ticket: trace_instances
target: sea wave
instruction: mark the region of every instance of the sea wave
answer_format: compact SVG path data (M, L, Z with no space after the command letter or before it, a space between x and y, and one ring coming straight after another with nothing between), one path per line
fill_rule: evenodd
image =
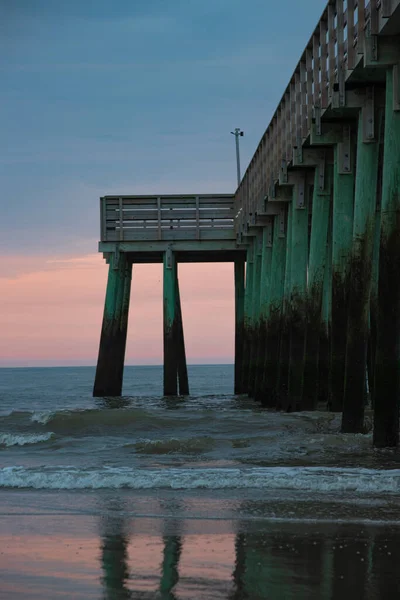
M379 495L385 493L400 494L400 470L386 470L343 468L305 467L224 468L166 468L138 469L126 467L105 467L97 469L81 469L74 467L56 467L28 468L16 466L0 469L0 487L7 488L60 489L114 489L125 488L138 490L153 489L179 489L183 490L200 489L264 489L269 491L290 490L294 491L299 490L312 493L346 493Z
M0 447L3 446L9 447L12 446L24 446L26 445L43 443L48 441L56 435L52 432L48 432L43 434L5 434L7 433L0 434Z
M201 437L183 438L171 438L152 440L148 439L140 440L131 444L125 444L125 447L134 447L137 452L145 454L173 454L177 453L190 454L202 453L207 451L211 451L214 448L215 442L210 436L202 436Z

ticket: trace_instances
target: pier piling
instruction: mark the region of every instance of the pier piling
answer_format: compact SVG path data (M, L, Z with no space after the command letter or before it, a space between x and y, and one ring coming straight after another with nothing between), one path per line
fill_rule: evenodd
M120 396L122 392L123 374L126 343L132 271L132 264L125 253L114 253L109 255L109 269L99 352L96 372L93 393L93 397L114 396Z

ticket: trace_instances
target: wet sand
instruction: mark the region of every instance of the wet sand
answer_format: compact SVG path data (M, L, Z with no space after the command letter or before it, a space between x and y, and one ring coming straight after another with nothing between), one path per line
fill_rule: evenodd
M268 515L268 499L239 497L232 499L227 495L166 493L149 495L122 490L118 492L83 492L12 491L2 490L0 509L0 599L22 599L144 598L189 599L256 599L352 600L393 599L399 596L400 527L393 521L380 522L378 509L373 516L370 506L355 506L342 512L340 521L333 522L334 505L312 518L302 505L282 500L281 514Z

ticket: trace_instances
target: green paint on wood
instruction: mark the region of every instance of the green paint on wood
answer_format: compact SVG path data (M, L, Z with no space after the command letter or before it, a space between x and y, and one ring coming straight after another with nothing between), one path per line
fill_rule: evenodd
M242 382L243 363L244 327L244 301L245 279L245 264L244 260L236 260L234 263L234 275L235 297L235 351L234 390L235 394L239 394L243 393Z
M281 329L279 353L279 364L276 387L277 399L277 410L287 406L288 382L289 363L290 341L289 310L291 283L291 264L292 242L292 228L293 208L291 202L288 207L287 225L286 246L285 273L284 277L283 296L281 319ZM270 350L268 347L268 355L271 356Z
M301 407L305 410L314 410L317 406L319 352L321 325L323 291L329 218L331 199L332 179L333 175L331 165L326 166L324 189L320 189L320 167L315 168L312 209L311 232L307 288L307 300L306 341L303 392Z
M374 240L376 201L379 149L379 142L363 143L363 122L360 114L358 125L357 155L356 162L357 167L356 177L351 267L350 294L347 328L346 360L344 397L342 419L342 433L355 433L363 431L364 419L364 410L366 399L366 366L369 320L369 305L372 277L372 263Z
M279 367L280 345L280 339L282 323L282 312L285 274L287 234L287 228L290 227L290 221L287 217L286 229L286 233L281 232L279 226L278 217L275 217L273 229L273 240L268 299L265 316L266 322L266 339L265 360L263 384L263 395L262 400L263 404L269 407L275 407L277 399L276 395Z
M331 325L332 303L332 203L331 208L328 227L328 233L324 274L323 291L321 314L320 341L319 346L318 381L318 402L324 403L326 408L329 402L330 392L329 382L331 358Z
M376 351L377 324L378 312L378 290L379 268L379 253L380 243L381 221L380 205L378 210L376 211L375 220L374 245L373 249L372 276L370 300L369 329L368 349L367 356L368 384L370 401L372 406L374 405L374 379L375 373Z
M400 165L400 112L394 111L393 100L393 69L388 69L386 83L386 101L383 174L382 183L381 227L379 261L378 310L377 343L376 355L374 421L373 444L378 447L393 447L399 444L400 362Z
M132 264L125 253L121 253L117 259L113 255L110 261L102 327L98 359L93 393L94 397L111 396L120 396L122 392L123 375L128 319L132 268Z
M257 235L255 245L254 271L253 278L252 303L251 322L250 362L249 367L248 395L254 397L255 387L257 356L258 341L260 318L260 295L261 275L262 253L262 232Z
M264 378L264 371L266 351L266 320L268 313L268 302L270 290L271 265L272 259L272 249L273 223L271 219L268 224L263 228L262 239L262 254L261 265L260 288L260 303L259 318L258 335L256 351L256 362L255 375L254 398L262 403L264 396L263 384Z
M307 274L308 252L308 219L307 198L304 208L296 208L296 201L299 192L297 184L293 189L292 233L291 246L289 309L288 313L290 336L290 351L288 381L288 394L286 402L282 407L286 410L299 410L301 406L302 388L303 384L306 320Z
M350 173L343 174L339 172L338 147L334 146L333 213L332 236L332 318L331 341L331 361L329 381L329 406L332 411L341 411L343 407L346 349L348 304L349 300L353 229L354 205L354 164Z
M253 243L252 241L247 250L246 265L246 280L245 291L244 310L243 353L242 391L244 393L248 392L249 373L251 338L251 326L252 304L253 278L254 265L253 258L254 252Z
M176 265L176 329L175 334L176 338L175 340L177 356L177 368L179 392L180 395L189 395L189 389L188 374L186 358L184 335L182 314L180 297L178 273L178 265Z
M163 314L164 336L164 395L167 396L171 395L176 396L178 392L177 371L176 332L176 307L177 303L176 292L176 283L177 279L176 270L176 261L174 253L171 251L164 252L163 273Z

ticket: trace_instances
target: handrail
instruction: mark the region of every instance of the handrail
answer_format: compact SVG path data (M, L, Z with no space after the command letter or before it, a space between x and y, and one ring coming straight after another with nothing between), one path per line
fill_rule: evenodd
M365 0L329 0L315 29L298 63L266 130L261 139L235 194L235 228L237 232L253 213L262 206L262 202L292 159L293 150L302 146L310 131L312 120L320 118L322 112L330 106L334 90L339 92L339 102L344 104L344 95L345 81L361 61L364 51L365 30L372 35L378 34L387 19L399 4L399 0L370 0L368 5Z
M145 240L154 241L171 240L234 239L234 196L225 194L217 195L204 194L206 195L171 195L157 196L153 195L131 196L106 196L101 198L101 241L141 241Z

